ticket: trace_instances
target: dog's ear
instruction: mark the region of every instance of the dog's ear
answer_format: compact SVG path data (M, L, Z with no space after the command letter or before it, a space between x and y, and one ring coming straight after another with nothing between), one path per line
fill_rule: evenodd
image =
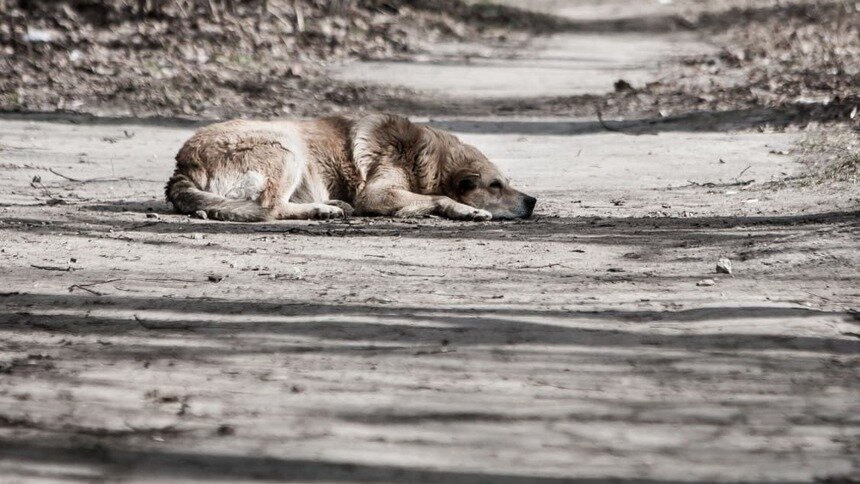
M454 190L457 195L463 195L477 188L480 180L480 174L471 172L462 172L455 177L454 182Z

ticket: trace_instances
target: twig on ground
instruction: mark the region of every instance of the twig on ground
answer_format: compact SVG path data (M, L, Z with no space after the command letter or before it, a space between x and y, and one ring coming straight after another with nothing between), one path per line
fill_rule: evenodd
M95 183L118 182L122 181L131 182L161 183L161 180L152 180L129 177L105 177L103 178L97 178L78 180L75 182L82 183Z
M83 285L79 285L75 284L68 287L69 292L73 292L75 288L76 289L80 289L90 293L97 296L102 296L105 294L94 290L92 290L88 288Z
M117 278L112 279L83 284L74 284L68 287L69 292L73 292L74 289L80 289L91 293L100 296L105 294L89 289L89 287L116 282L131 282L135 281L142 282L179 282L190 283L203 282L199 280L172 278L142 278L138 279L130 278Z
M73 178L65 175L59 172L52 168L49 168L48 171L56 175L69 181L78 182L83 182L83 180Z
M754 178L749 180L732 182L730 183L719 183L707 182L701 183L693 181L688 180L688 184L674 188L698 187L713 188L733 187L742 186L746 186L751 184L755 182Z
M535 266L526 265L522 266L517 266L513 269L536 269L545 268L560 267L569 269L573 269L571 267L564 265L560 263L550 263L550 264Z
M40 189L44 192L44 195L52 199L55 198L48 188L41 182L41 177L35 175L31 181L31 187L35 188Z
M76 269L70 266L63 267L59 266L46 266L31 264L30 266L37 269L44 270L55 271L70 272L76 270Z
M626 134L623 130L609 126L604 120L603 117L602 112L599 106L595 104L595 107L598 121L602 127L608 131L617 132L621 133Z
M117 279L113 279L102 281L97 281L92 283L84 284L74 284L68 287L68 291L72 292L76 289L80 289L100 297L105 294L88 288L88 287L124 280L119 278Z
M191 283L204 282L205 280L186 279L174 278L147 278L137 279L131 278L133 279L123 279L126 281L131 281L154 282L182 282Z
M401 273L376 269L376 273L377 272L381 274L394 276L417 277L444 277L443 275L433 274L411 274Z

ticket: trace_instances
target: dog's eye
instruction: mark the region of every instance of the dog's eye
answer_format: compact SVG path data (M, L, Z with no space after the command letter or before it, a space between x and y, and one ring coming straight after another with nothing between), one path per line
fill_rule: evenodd
M502 188L502 184L499 180L495 180L489 184L489 188L496 189L500 189Z
M471 178L464 178L459 182L458 187L458 192L462 194L471 191L477 187L476 182Z

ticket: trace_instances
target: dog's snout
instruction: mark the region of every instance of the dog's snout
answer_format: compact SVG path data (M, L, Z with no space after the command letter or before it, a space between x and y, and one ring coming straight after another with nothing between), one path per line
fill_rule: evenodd
M532 214L537 201L537 199L531 196L526 195L523 200L523 203L526 210L526 217L530 217Z

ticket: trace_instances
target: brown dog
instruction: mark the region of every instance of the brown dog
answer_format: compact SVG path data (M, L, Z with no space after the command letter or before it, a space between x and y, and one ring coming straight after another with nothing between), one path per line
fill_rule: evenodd
M335 117L303 121L230 121L202 128L189 139L176 156L177 167L166 187L166 196L179 212L220 220L253 221L342 217L351 214L354 205L356 214L407 217L437 215L459 220L481 220L530 217L537 200L512 188L506 178L481 152L450 134L430 127L415 125L403 117L379 114L354 119Z

